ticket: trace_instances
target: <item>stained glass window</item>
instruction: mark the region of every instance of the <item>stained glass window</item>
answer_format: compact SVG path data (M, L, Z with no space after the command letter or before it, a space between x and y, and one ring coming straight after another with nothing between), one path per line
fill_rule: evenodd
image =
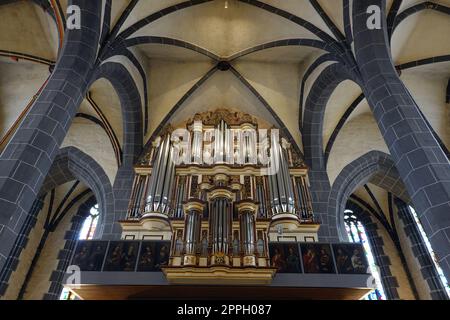
M81 228L79 235L79 240L92 240L98 223L99 213L98 204L95 204L90 210L89 214L84 221ZM65 288L63 289L60 296L60 300L74 300L75 296L72 292Z
M85 220L80 231L79 238L79 240L90 240L93 238L94 234L98 221L99 215L98 204L96 204L90 209L90 213L86 219Z
M438 260L436 254L432 248L428 238L425 232L416 212L413 207L409 206L409 210L413 217L415 221L419 231L422 237L423 242L424 242L431 257L437 272L449 297L450 297L450 288L449 283L442 270L440 266L439 265Z
M368 239L365 229L363 225L359 219L355 216L351 210L346 210L344 218L345 226L350 242L359 243L363 245L369 265L371 273L375 281L376 287L366 298L366 300L386 300L386 296L382 284L378 266L376 265L374 257Z

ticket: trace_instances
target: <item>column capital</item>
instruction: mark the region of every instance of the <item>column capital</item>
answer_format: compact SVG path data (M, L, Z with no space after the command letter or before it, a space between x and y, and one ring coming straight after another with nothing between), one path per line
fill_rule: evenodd
M205 202L199 199L190 199L190 200L184 203L183 206L184 212L187 213L190 211L197 211L201 213L203 212L205 204Z
M251 212L255 215L257 211L259 206L255 201L249 200L243 200L241 201L235 203L235 204L239 214L241 214L245 212Z
M230 200L234 200L234 193L229 188L225 187L217 187L213 189L208 193L208 200L214 200L215 198L222 197L226 198Z

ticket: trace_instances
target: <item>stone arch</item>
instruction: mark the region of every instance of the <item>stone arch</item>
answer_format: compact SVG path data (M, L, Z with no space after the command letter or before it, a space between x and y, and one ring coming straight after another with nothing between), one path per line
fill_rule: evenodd
M108 219L109 214L114 211L114 198L112 188L108 177L104 171L98 163L88 155L74 147L64 147L59 153L55 159L40 191L39 196L45 195L49 191L53 189L57 186L76 179L81 181L92 190L99 205L100 213L101 211L99 226L103 225Z
M308 95L305 105L303 125L303 143L305 154L305 159L308 165L315 169L323 168L324 164L323 137L323 129L324 117L327 104L333 92L339 84L346 80L352 80L356 82L356 77L349 73L347 69L340 63L334 63L324 69L315 81Z
M380 151L370 151L347 165L341 172L336 179L331 190L328 203L328 219L330 226L336 226L337 235L341 240L345 239L345 234L343 213L348 199L353 192L360 186L369 182L389 191L406 202L411 202L403 182L394 163L389 155Z
M100 65L96 70L90 84L92 85L96 80L103 78L109 81L115 89L120 101L122 110L123 124L123 164L133 164L141 152L143 138L142 125L142 104L139 90L131 75L124 65L116 62L107 62Z

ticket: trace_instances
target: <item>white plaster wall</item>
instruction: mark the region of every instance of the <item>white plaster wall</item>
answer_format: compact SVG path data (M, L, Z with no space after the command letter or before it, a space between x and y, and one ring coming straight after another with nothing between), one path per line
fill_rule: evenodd
M447 147L450 148L450 110L449 105L445 103L446 97L446 90L450 76L450 63L439 63L427 73L427 68L420 68L403 71L401 79L407 87L423 113L432 127Z
M105 79L99 79L90 87L91 97L100 108L104 114L114 131L118 139L121 146L123 147L123 123L122 110L119 98L115 90L109 81ZM100 119L99 115L96 113L90 105L85 99L83 105L83 110L85 110L99 119Z
M144 141L146 141L151 134L157 127L167 114L188 90L208 72L212 68L214 64L210 62L181 62L157 60L150 60L149 81L150 85L149 90L149 133ZM208 82L203 84L207 85Z
M298 125L299 113L299 108L298 103L299 99L300 77L300 66L296 63L282 63L272 64L253 62L239 62L234 66L241 74L261 95L270 105L284 123L293 136L298 145L302 148L300 130Z
M388 149L370 110L367 104L362 103L358 108L358 112L348 120L338 135L335 141L328 160L327 169L331 185L332 185L339 174L348 164L370 151L377 150L389 153Z
M346 80L338 85L338 86L333 92L330 98L326 107L324 118L323 127L323 147L325 151L325 149L331 135L345 112L355 100L361 93L361 89L354 81Z
M367 184L381 208L382 212L388 221L389 223L390 221L389 208L387 191L373 184L369 183ZM352 193L354 194L366 202L374 209L378 211L377 207L375 203L365 189L364 186L360 186Z
M30 1L21 1L4 5L0 11L0 28L1 32L0 41L0 49L29 54L52 60L56 58L54 54L54 46L50 44L50 39L48 38L49 32L44 30L40 16L36 11L41 9Z
M150 35L168 37L186 41L207 49L222 57L228 56L250 47L275 40L291 38L306 38L317 39L317 37L300 26L285 19L281 19L277 16L260 8L236 1L229 1L229 8L225 10L223 1L213 1L175 12L158 20L136 32L133 36ZM277 5L282 4L277 0Z
M43 84L49 75L48 66L34 63L33 62L0 62L0 138L3 137L8 130L13 124Z
M435 56L449 54L450 50L450 41L448 41L448 35L450 28L450 20L446 14L431 10L424 10L405 19L400 25L394 33L392 39L392 55L396 64L427 58ZM447 1L447 6L449 5Z
M116 160L112 146L106 132L98 125L88 120L81 118L75 118L64 141L63 142L61 148L68 146L72 146L76 147L91 157L103 168L111 183L112 186L118 169Z
M253 115L261 119L270 124L275 125L276 123L272 116L253 94L243 85L236 78L232 73L217 71L208 81L208 85L200 87L194 95L185 102L182 109L173 116L170 120L171 123L178 123L188 119L197 113L214 110L221 108L226 108L232 110L236 110Z

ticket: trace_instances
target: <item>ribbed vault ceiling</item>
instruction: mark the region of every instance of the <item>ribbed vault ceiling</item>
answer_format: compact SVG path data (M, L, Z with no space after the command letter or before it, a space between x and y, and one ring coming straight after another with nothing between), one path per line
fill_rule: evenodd
M185 1L165 0L137 1L126 20L123 15L131 0L112 0L111 25L121 22L118 35L125 35L125 42L140 37L158 37L157 43L133 44L133 52L138 53L138 60L146 74L145 84L141 81L140 87L147 86L148 121L147 140L162 121L181 122L196 112L219 108L239 109L256 115L271 124L284 125L301 148L302 143L299 105L304 103L311 87L321 71L334 62L324 62L305 78L306 70L326 51L308 46L281 46L261 49L230 61L235 72L214 70L218 60L238 56L245 50L276 41L288 39L307 39L320 40L319 36L299 25L267 10L236 0L228 0L228 9L224 8L225 0L207 1L164 15L159 11ZM0 6L0 51L11 51L55 61L58 44L57 29L53 19L32 1L22 1ZM395 29L392 39L392 53L396 64L450 54L448 35L450 31L450 16L434 10L425 10L408 17ZM0 60L0 115L7 114L0 119L0 139L48 75L48 65L14 60ZM449 144L448 117L442 117L444 111L438 112L439 108L445 108L444 100L423 97L424 93L414 83L414 77L419 78L424 74L433 75L433 88L444 89L441 95L445 99L445 86L450 76L450 63L440 63L404 70L407 84L416 100L428 105L420 105L435 130L445 143ZM361 93L357 85L349 80L339 85L328 102L323 125L323 145L324 151L336 127L349 107ZM266 0L261 2L302 18L327 36L336 39L335 34L309 0ZM120 141L123 141L119 99L105 79L91 87L92 96L107 117ZM329 20L344 34L343 0L320 0L319 3ZM345 122L344 129L357 119L359 124L355 128L361 131L361 119L372 117L368 105L363 100ZM401 3L398 14L426 1L418 0L406 0ZM153 21L129 32L129 28L155 13ZM79 112L95 115L86 101ZM15 80L23 86L22 95L14 89ZM450 0L437 0L432 2L450 7ZM383 143L377 140L378 145L371 146L385 151ZM267 109L267 104L271 107L279 121ZM63 11L68 1L59 1ZM301 86L304 81L303 101L301 102ZM391 7L393 1L387 1L387 8ZM166 116L172 110L176 110L171 117ZM174 46L173 39L179 42Z

